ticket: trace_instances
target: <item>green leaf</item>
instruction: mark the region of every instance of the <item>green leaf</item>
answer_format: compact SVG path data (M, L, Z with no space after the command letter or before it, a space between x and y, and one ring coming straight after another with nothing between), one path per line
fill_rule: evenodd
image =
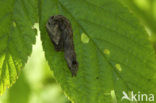
M156 71L156 63L154 51L148 39L148 36L143 27L139 24L137 19L129 12L127 8L122 5L119 1L115 0L40 0L39 7L39 14L40 18L39 20L41 32L41 36L43 47L45 54L47 60L51 68L54 72L55 77L57 81L61 86L65 93L70 99L76 103L112 103L120 102L123 95L122 92L130 93L132 90L135 93L143 93L150 94L148 93L156 94L156 76L154 76ZM51 42L46 30L45 26L50 16L59 14L66 16L71 22L73 28L74 36L74 43L78 61L79 63L79 69L76 77L72 77L70 72L65 61L63 52L56 52L52 43ZM123 103L129 102L128 100Z
M146 6L147 5L150 7L150 10L148 10L149 8L147 9L146 7L145 10L144 10L140 8L139 7L135 2L135 0L124 0L123 2L137 15L140 19L152 32L152 36L155 41L156 37L155 39L156 31L155 27L156 29L156 23L155 25L156 19L154 15L155 11L154 13L155 9L154 11L154 5L156 1L152 0L148 0L144 1L146 2ZM152 5L149 5L150 4Z
M35 42L35 39L36 31L32 28L35 22L37 22L37 0L1 0L0 3L0 28L0 92L1 96L2 94L5 90L7 86L8 88L15 82L19 75L21 70L26 62L27 62L28 56L31 54L32 50L32 44L36 43Z

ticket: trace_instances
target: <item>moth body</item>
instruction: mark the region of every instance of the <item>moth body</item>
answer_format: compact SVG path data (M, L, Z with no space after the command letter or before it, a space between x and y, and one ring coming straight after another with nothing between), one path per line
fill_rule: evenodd
M76 54L74 49L73 38L73 34L71 25L68 19L67 20L64 16L60 15L56 15L56 16L49 17L51 18L49 19L47 24L46 25L47 31L51 40L54 45L56 51L64 51L64 55L67 62L69 68L72 74L72 76L76 76L76 75L78 68L78 63L76 59Z

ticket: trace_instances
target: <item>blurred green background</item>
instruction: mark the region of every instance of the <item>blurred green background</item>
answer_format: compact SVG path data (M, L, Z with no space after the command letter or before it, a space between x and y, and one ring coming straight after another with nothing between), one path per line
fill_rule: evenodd
M0 103L71 103L65 95L61 89L60 85L56 82L54 78L53 73L50 69L45 59L44 54L41 43L40 36L41 35L38 35L36 38L36 43L37 44L33 45L33 51L31 55L28 60L27 64L26 64L24 69L21 73L20 77L14 85L3 94L3 96L0 96ZM149 35L151 41L155 44L156 40L156 0L126 0L124 3L129 7L131 11L135 13L139 18L141 22L145 27ZM39 30L38 33L39 34Z
M121 0L129 7L130 11L131 11L139 18L141 22L145 27L145 28L148 33L150 37L149 39L153 42L156 42L156 0Z
M28 60L27 65L26 63L25 67L21 73L19 78L14 85L5 92L0 98L0 103L71 103L64 94L59 84L57 83L56 82L54 78L53 73L50 69L46 60L45 59L40 38L40 35L37 35L36 39L36 43L37 44L33 45L33 51L31 55ZM37 25L35 23L35 27L36 26L38 27L38 23ZM38 34L40 34L39 32L38 30Z

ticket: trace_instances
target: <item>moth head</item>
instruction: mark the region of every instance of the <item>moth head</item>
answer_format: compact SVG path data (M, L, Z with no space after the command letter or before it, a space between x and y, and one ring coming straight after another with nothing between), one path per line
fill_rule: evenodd
M61 37L61 32L59 28L59 24L57 20L56 21L55 16L54 16L50 17L50 18L47 23L46 26L48 32L51 38L56 45L58 45Z

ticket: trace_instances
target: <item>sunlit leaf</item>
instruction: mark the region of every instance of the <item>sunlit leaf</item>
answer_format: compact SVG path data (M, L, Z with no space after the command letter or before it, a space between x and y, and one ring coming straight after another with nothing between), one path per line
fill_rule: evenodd
M34 29L32 28L35 22L37 22L37 0L1 0L0 3L0 92L1 96L2 94L5 90L8 86L8 88L15 82L18 77L20 72L27 60L32 50L32 44L36 43L35 42L35 37L36 33Z
M148 36L143 27L139 24L137 19L121 4L116 0L46 0L40 2L40 21L41 37L46 58L51 68L54 72L56 79L61 86L65 93L70 99L76 103L115 103L116 101L120 103L123 95L122 93L123 91L127 92L133 91L136 93L140 92L143 93L156 93L155 83L156 79L154 76L155 70L156 72L155 65L156 65L155 56L152 46L148 40ZM50 16L60 14L66 16L70 20L73 27L74 35L74 42L78 60L79 64L79 69L76 77L72 77L70 72L65 61L63 52L56 52L53 45L50 40L46 31L45 25Z

